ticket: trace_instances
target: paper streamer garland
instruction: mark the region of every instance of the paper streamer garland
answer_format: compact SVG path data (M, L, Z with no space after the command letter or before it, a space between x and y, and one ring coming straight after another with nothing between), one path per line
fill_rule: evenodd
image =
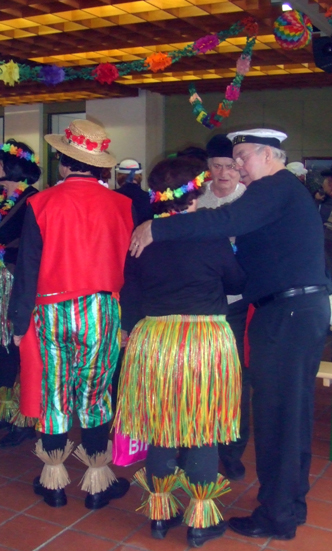
M136 72L161 71L185 57L193 57L216 48L219 44L229 38L235 37L244 32L251 36L257 33L257 24L254 19L249 17L232 25L228 30L204 37L180 50L171 51L166 54L161 52L154 53L146 58L126 63L113 64L109 63L102 63L93 67L59 67L55 65L38 65L33 67L20 63L0 61L0 79L7 85L13 86L18 83L29 81L39 82L53 86L65 81L72 81L77 79L96 80L102 84L110 85L118 78Z
M331 5L325 14L324 14L328 21L331 26L332 24L332 7Z
M309 44L312 38L313 26L308 16L296 10L292 10L284 13L274 22L274 33L277 43L284 49L290 50L303 48Z
M225 97L219 105L217 111L208 114L199 95L197 93L194 84L190 85L189 90L190 96L189 101L193 107L193 112L197 121L209 129L220 127L223 119L229 117L234 101L238 100L240 95L240 90L242 81L245 75L250 69L250 64L252 55L252 51L256 40L256 34L253 36L247 36L247 43L240 57L237 62L236 69L236 75L231 84L226 87ZM251 32L256 29L251 28Z

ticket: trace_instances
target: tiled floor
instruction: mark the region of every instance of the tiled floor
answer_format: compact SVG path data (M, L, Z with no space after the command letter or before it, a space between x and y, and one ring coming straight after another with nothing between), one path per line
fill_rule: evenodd
M186 528L182 526L170 532L164 541L151 540L147 518L134 511L140 504L142 493L138 486L132 486L129 492L123 499L111 502L107 508L94 512L84 509L84 493L77 487L85 467L71 456L66 462L72 482L67 488L68 506L58 509L49 508L32 490L31 481L40 473L41 463L32 453L33 443L29 440L19 447L0 451L0 551L140 551L184 551L188 549L186 538ZM321 381L317 381L315 422L311 476L311 490L308 498L309 512L307 524L299 528L296 539L286 542L267 539L251 539L239 536L228 530L222 538L205 544L204 551L262 551L332 551L332 463L328 462L331 427L332 388L323 388ZM247 515L255 506L258 485L255 470L255 457L253 443L251 439L244 456L246 475L244 481L232 483L232 491L223 497L225 519L235 515ZM130 477L140 464L129 468L115 468L117 475ZM79 444L79 431L75 428L70 436Z

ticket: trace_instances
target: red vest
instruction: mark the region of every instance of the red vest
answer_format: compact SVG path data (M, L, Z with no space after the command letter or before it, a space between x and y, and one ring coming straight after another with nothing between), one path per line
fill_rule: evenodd
M57 302L102 291L111 292L119 292L123 284L123 276L124 264L130 241L133 225L131 210L131 200L100 185L94 177L69 177L63 183L37 194L28 200L33 210L43 241L43 248L38 280L37 293L41 295L59 294L48 297L43 302Z

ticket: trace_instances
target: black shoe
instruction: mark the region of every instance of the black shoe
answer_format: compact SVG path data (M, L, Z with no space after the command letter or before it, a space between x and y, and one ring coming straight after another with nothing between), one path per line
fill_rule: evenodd
M45 503L52 507L61 507L67 505L67 498L64 489L53 490L45 488L40 482L40 477L36 477L33 482L33 488L35 494L43 496Z
M297 526L300 526L305 524L306 522L306 518L298 518L297 521Z
M17 446L21 444L25 439L34 439L36 436L35 429L32 427L19 427L15 425L11 425L13 429L3 437L0 441L0 447L8 447Z
M206 542L212 539L220 538L224 533L227 527L227 524L224 520L218 523L220 524L215 525L205 528L197 528L189 527L187 533L187 538L188 544L192 547L200 547Z
M221 461L224 467L225 473L226 478L230 480L236 481L241 480L245 477L245 468L242 462L238 459L223 458Z
M151 520L151 534L153 538L158 539L164 539L169 529L174 528L182 524L183 517L183 513L177 513L177 515L167 520Z
M0 422L0 430L7 429L9 429L11 425L10 424L9 422L4 419L3 418Z
M99 509L107 505L113 499L117 499L123 497L128 491L130 487L130 484L128 480L124 478L118 478L115 482L104 491L98 493L92 494L88 493L85 500L85 507L89 509Z
M289 540L294 538L296 534L295 530L283 533L275 533L271 530L266 529L259 526L251 516L246 517L234 517L230 518L228 522L228 526L235 532L248 537L257 537L271 538L279 540Z

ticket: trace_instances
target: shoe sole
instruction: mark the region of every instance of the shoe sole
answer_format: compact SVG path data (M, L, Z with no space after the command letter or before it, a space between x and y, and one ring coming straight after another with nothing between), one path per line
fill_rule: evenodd
M209 536L203 537L205 536L199 537L188 537L187 535L187 541L189 546L192 547L197 548L202 546L208 541L222 537L225 532L227 528L226 524L223 528L223 530L218 533Z
M183 516L181 516L173 525L163 530L151 530L151 534L152 538L161 540L165 538L168 532L168 531L181 525L183 520Z
M228 476L226 473L225 478L231 481L239 481L244 479L245 477L245 473L241 474L243 475L235 476Z
M296 533L289 535L281 535L268 533L252 534L247 534L242 531L238 530L236 530L233 526L229 525L228 525L231 530L241 535L246 537L257 538L270 538L282 541L284 540L285 541L290 540L295 538L296 534Z
M88 509L93 510L97 510L102 508L108 505L111 500L123 498L129 490L130 488L130 484L128 481L128 487L123 493L106 498L102 501L95 503L93 503L92 498L92 496L88 495L85 500L85 507ZM92 501L90 504L90 500Z
M51 500L44 496L43 490L38 488L34 488L34 493L43 497L44 498L44 502L51 507L58 508L67 505L67 497L63 498L64 499Z

